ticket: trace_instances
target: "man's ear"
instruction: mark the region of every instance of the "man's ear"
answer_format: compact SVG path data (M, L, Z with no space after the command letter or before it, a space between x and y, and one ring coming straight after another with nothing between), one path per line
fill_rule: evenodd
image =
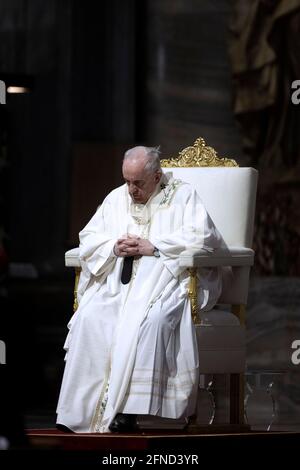
M158 183L162 175L162 171L161 170L157 170L157 171L155 175L155 182Z

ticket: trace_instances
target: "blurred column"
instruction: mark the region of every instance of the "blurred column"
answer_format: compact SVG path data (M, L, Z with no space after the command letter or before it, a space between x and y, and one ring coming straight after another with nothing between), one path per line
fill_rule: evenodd
M231 106L231 80L226 48L227 30L227 23L230 11L230 3L223 1L216 2L191 0L187 1L181 0L148 0L145 7L139 10L140 36L144 49L139 46L138 56L139 60L138 75L142 80L144 75L145 85L138 104L139 124L138 132L139 140L146 139L148 144L161 145L164 153L173 154L183 147L192 144L198 136L202 136L221 153L235 157L241 155L239 136L234 124Z

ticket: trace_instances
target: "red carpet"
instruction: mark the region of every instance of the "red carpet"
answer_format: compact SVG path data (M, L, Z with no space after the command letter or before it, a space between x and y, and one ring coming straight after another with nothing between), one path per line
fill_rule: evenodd
M102 434L67 433L54 429L28 429L27 434L30 444L34 449L80 451L118 452L123 451L129 453L133 452L162 451L166 451L172 449L172 451L193 450L206 450L212 445L218 444L219 445L225 444L228 449L232 446L254 443L261 443L266 447L271 447L280 443L297 444L300 448L300 433L260 432L206 433L185 433L181 431L172 432L168 431L127 434L116 434L112 433Z
M61 468L74 470L78 468L90 469L109 468L107 464L119 466L123 468L145 468L145 465L166 465L194 465L194 468L205 465L225 467L229 465L233 468L239 468L243 465L259 468L265 465L268 469L274 461L274 468L283 463L282 468L286 468L293 461L299 459L300 433L259 432L207 433L184 433L180 431L172 432L168 431L127 434L82 434L66 433L53 429L27 429L28 447L0 452L0 468L20 468L41 469L48 468L55 469Z

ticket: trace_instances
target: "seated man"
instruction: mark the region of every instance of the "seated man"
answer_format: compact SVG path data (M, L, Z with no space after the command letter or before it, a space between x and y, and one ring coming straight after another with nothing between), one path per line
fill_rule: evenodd
M221 239L196 192L186 183L172 178L172 174L162 174L158 149L139 146L129 150L125 154L122 168L125 184L110 193L87 225L80 233L80 258L82 269L78 290L79 306L69 324L69 332L65 343L66 355L66 365L59 399L57 424L78 432L88 432L129 431L134 429L136 414L143 414L171 418L188 417L194 413L198 380L198 356L195 329L191 318L190 303L188 296L188 272L179 265L179 254L186 249L204 249L211 252L220 246ZM198 296L200 309L210 310L218 299L221 289L221 276L218 268L202 270Z

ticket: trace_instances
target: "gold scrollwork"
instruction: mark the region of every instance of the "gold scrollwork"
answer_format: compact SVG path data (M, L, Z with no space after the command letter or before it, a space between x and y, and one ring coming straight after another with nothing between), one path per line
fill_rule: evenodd
M192 146L187 147L180 151L178 157L172 157L168 159L161 159L161 167L234 167L239 166L235 160L227 158L221 158L217 156L217 152L211 147L207 146L203 138L198 137Z
M189 281L188 294L191 304L191 309L192 319L194 324L198 324L199 323L198 319L198 315L197 294L197 269L195 268L189 268L188 270L190 277Z
M77 310L78 306L78 300L77 296L78 286L81 270L81 268L77 267L75 269L75 276L74 293L74 297L73 310L74 312Z

